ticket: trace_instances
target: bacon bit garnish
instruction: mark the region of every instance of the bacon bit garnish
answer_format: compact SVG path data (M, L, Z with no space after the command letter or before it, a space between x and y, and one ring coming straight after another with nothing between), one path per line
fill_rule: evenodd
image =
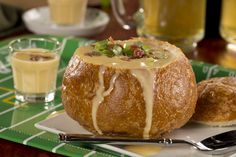
M114 39L110 36L108 39L109 42L111 42L111 44L115 44L115 43Z
M133 54L135 58L142 58L145 54L145 52L139 48L137 49L135 49Z
M33 61L42 61L49 60L53 58L52 56L44 56L35 54L31 54L30 56L30 60Z
M139 49L141 48L137 45L130 45L131 50L136 51L134 50Z

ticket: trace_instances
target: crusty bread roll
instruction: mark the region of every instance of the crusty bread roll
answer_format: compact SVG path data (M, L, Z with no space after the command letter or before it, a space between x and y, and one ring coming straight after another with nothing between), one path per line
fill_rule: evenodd
M98 134L128 136L145 137L156 137L162 134L184 125L190 118L194 112L197 99L197 89L194 74L192 68L187 59L180 49L168 43L144 38L135 38L125 41L118 41L108 40L109 46L107 48L119 46L123 48L129 45L136 56L132 56L128 57L123 54L110 56L98 54L95 50L96 46L92 45L78 48L69 63L64 76L62 88L62 101L67 114L87 129ZM138 50L142 50L147 49L144 54ZM140 44L145 46L139 46Z
M200 123L209 125L214 126L227 126L231 125L236 124L236 78L234 77L222 77L218 78L214 78L200 82L198 85L198 97L196 111L193 117L193 121Z

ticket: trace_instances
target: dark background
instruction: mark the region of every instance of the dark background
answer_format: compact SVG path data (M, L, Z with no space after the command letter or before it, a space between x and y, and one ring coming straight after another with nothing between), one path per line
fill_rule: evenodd
M206 25L205 34L205 38L216 38L220 37L219 31L219 27L221 11L221 6L222 0L207 0L207 4L206 19Z

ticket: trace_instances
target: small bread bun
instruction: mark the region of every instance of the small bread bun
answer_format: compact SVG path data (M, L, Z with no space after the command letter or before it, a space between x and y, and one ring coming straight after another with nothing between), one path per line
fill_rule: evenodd
M198 83L198 97L196 110L194 115L193 116L193 121L204 124L214 126L229 126L235 124L236 124L236 78L234 77L222 77L218 78L214 78L207 80Z
M62 90L62 101L67 114L87 129L97 134L144 137L155 137L179 127L183 126L190 118L193 114L195 109L197 97L197 88L194 74L192 68L187 59L180 49L168 43L144 38L133 38L133 39L122 41L117 41L101 42L96 44L78 48L71 60L64 75ZM106 55L98 53L97 47L99 46L115 50L119 55L111 54L107 49L103 51ZM125 51L129 53L128 56L120 53L128 44L131 49ZM147 48L146 54L143 54L142 48ZM131 53L136 56L130 56ZM140 45L144 45L141 49ZM134 51L129 51L134 48Z

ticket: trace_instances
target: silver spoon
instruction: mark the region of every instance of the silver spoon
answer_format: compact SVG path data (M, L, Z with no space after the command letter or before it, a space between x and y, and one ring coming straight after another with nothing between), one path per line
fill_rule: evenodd
M168 139L164 138L160 139L151 138L147 139L137 138L127 137L107 136L100 136L89 134L59 134L59 140L63 142L79 141L84 142L97 142L108 143L108 144L112 142L123 142L123 144L129 144L148 143L152 143L165 145L180 144L188 144L193 146L198 150L203 152L204 153L208 154L217 155L224 154L229 152L236 151L236 130L233 130L226 132L213 136L207 138L199 142L195 142L178 139Z

